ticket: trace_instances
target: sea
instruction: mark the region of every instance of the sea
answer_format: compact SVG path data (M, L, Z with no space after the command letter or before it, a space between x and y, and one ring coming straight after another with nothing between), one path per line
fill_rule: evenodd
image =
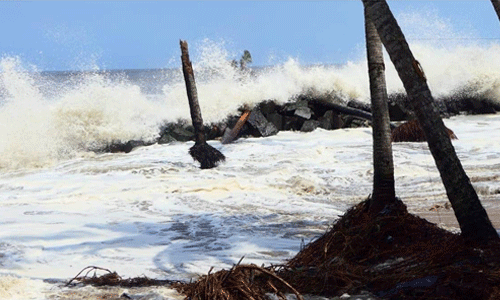
M187 152L194 142L180 142L136 148L130 153L97 153L89 150L113 142L135 140L154 141L163 123L184 120L189 122L189 108L179 60L177 68L145 70L110 70L90 69L44 73L15 55L0 58L0 299L108 299L126 292L139 294L136 299L183 299L169 288L153 288L148 290L100 289L89 287L69 288L62 284L90 265L117 272L122 278L142 276L158 279L193 280L211 270L227 269L239 261L261 265L281 264L323 233L351 206L367 198L372 190L372 128L341 129L330 131L318 129L310 133L283 131L267 138L244 138L223 146L217 139L208 143L226 155L226 161L214 169L202 170ZM367 64L364 57L337 65L304 65L297 59L289 58L280 63L241 71L233 67L225 47L211 41L192 58L202 114L206 124L223 120L244 105L252 107L265 99L285 103L302 94L332 95L342 103L352 99L369 102ZM500 45L496 43L440 45L416 43L410 46L424 70L434 97L453 96L464 89L500 103ZM500 200L500 114L485 115L460 115L443 120L459 139L452 143L486 210L495 218ZM447 197L432 157L425 143L399 143L393 145L397 194L414 214L439 214L432 208L446 206ZM396 72L386 57L388 93L404 92ZM494 225L500 230L500 219L492 219Z

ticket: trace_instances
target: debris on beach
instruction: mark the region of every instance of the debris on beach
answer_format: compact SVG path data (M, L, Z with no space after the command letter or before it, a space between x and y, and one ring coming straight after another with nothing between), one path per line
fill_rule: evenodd
M195 282L185 282L140 278L124 279L110 270L91 266L84 269L68 282L68 286L84 285L105 286L167 286L174 288L188 299L197 300L269 299L269 294L281 299L286 299L287 295L294 295L298 300L304 295L313 295L332 298L350 295L362 294L371 299L500 299L500 244L496 242L484 245L478 245L464 239L458 234L447 231L417 216L408 213L405 205L399 200L375 215L368 211L368 200L360 203L350 209L323 235L306 246L294 257L282 265L275 265L268 267L236 264L229 270L222 270L202 276ZM95 276L96 271L104 271L105 275Z
M392 131L391 138L392 142L425 142L426 140L425 134L418 120L419 119L413 119L402 124L397 127ZM446 127L446 131L450 139L458 139L452 130Z
M367 291L382 299L497 299L500 295L500 244L495 242L479 246L464 240L460 235L449 232L419 217L408 213L404 204L400 200L375 215L369 213L367 207L368 201L364 201L349 210L322 236L307 246L276 273L302 293L330 296Z
M207 275L203 276L195 282L186 284L176 284L175 286L178 291L186 296L186 299L197 300L238 300L242 299L265 300L269 299L268 294L274 294L280 299L286 299L285 292L293 293L298 300L303 300L302 295L293 287L277 275L272 267L265 268L254 265L242 265L238 264L229 270L221 270L215 273L211 274L211 270Z
M108 269L95 266L88 266L81 270L77 275L67 282L65 286L70 287L81 285L104 286L138 287L161 286L169 286L178 283L178 281L152 279L145 276L141 277L127 278L123 278L115 272ZM96 272L104 272L104 274L98 276Z

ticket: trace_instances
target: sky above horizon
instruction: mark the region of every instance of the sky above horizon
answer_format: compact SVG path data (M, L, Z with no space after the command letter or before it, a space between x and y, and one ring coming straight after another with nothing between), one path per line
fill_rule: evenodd
M180 54L179 39L187 40L194 55L212 43L228 51L228 58L238 59L245 50L249 50L252 55L254 66L272 65L293 57L303 64L340 64L360 57L364 52L364 36L363 7L361 1L220 1L63 1L0 1L1 36L0 51L2 57L18 57L25 64L40 70L129 69L168 68L177 66ZM500 23L489 0L470 1L388 1L408 40L417 39L433 41L458 40L477 42L497 42L500 37Z

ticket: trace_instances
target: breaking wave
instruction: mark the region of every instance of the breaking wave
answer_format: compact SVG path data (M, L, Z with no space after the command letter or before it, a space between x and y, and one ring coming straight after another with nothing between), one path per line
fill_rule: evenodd
M131 140L154 141L162 124L180 119L189 121L189 109L179 60L175 69L127 71L90 71L49 73L39 72L16 57L3 57L0 61L0 121L0 168L14 169L46 166L56 161L80 155L89 155L88 150L102 147L112 142L123 142ZM224 43L205 40L192 47L194 66L200 104L205 123L218 122L237 111L243 105L251 106L264 100L273 99L279 103L284 103L303 93L329 95L341 103L352 99L368 101L369 92L366 60L362 55L358 60L339 65L302 65L298 59L290 58L282 63L267 67L252 68L242 71L232 66L231 61L234 55L226 49ZM499 102L500 92L500 45L495 43L436 42L437 37L433 40L410 40L410 46L423 67L434 96L450 96L465 91ZM402 23L405 31L412 33L410 29L416 26L412 20L418 19L423 31L438 27L448 36L458 35L450 27L435 16L417 16L410 14L401 16L407 21ZM396 93L404 91L396 72L386 56L388 93ZM422 18L431 19L429 26L422 26ZM144 75L137 77L138 72Z

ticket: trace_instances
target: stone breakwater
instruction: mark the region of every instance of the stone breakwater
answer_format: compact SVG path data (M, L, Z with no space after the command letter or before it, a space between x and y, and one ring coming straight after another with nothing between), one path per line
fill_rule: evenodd
M318 128L329 130L370 126L371 118L371 109L370 104L352 99L346 103L328 96L322 96L300 95L281 105L272 99L264 100L252 108L242 106L239 113L243 114L247 110L251 111L248 120L242 127L236 138L245 137L265 137L274 135L283 130L288 131L311 132ZM165 123L159 130L159 136L156 140L148 142L137 140L122 142L114 142L103 148L89 150L97 152L129 152L136 147L154 144L166 144L174 142L184 142L194 140L194 127L186 120L179 120L175 122ZM478 95L471 95L461 92L454 95L435 99L442 117L449 117L460 114L493 114L500 110L500 103ZM403 94L390 94L389 99L389 111L391 122L397 122L409 120L414 118L407 96ZM205 124L204 128L207 140L221 139L230 132L237 122L241 115L229 115L218 123Z

